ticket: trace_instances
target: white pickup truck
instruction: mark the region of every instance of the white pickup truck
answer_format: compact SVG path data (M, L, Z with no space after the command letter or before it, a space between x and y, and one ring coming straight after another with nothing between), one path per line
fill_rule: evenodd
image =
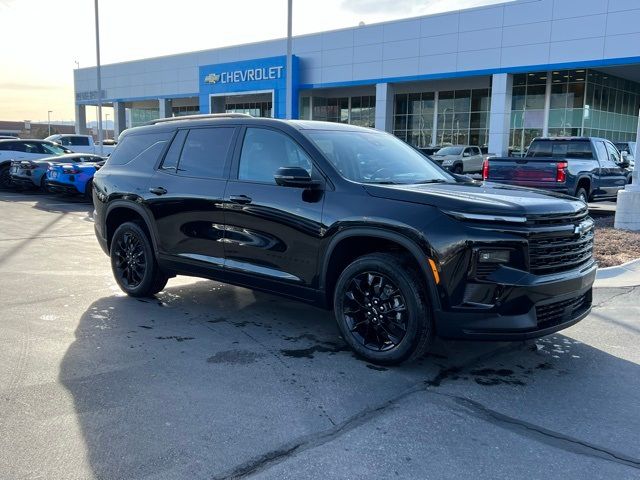
M88 153L106 156L110 155L115 148L115 144L107 144L103 142L103 149L101 153L100 146L95 144L92 136L88 135L70 134L56 134L48 137L44 140L53 141L71 150L75 153Z

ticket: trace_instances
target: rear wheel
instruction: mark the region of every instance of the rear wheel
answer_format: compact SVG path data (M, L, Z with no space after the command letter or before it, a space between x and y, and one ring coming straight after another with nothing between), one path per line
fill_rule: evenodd
M0 189L4 190L9 189L12 185L10 173L10 169L9 165L5 165L7 166L0 167Z
M85 187L84 198L87 201L91 202L92 200L92 193L93 187L92 180L90 180L86 183Z
M46 184L46 174L41 177L40 185L40 189L44 192L49 194L49 190Z
M576 192L575 197L581 200L585 203L588 203L589 199L589 195L584 187L579 187Z
M126 222L119 226L114 234L111 244L110 251L112 270L116 281L121 289L130 296L137 297L151 296L161 291L166 285L168 278L160 269L155 258L151 242L147 234L139 224L134 222Z
M377 253L360 257L348 266L339 277L334 294L334 312L338 325L345 340L358 355L373 363L391 365L418 358L425 354L431 342L433 331L431 314L426 295L426 287L420 279L417 271L403 256L389 254Z

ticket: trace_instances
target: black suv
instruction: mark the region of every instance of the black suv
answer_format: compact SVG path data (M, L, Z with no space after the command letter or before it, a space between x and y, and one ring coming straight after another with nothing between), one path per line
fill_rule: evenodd
M596 265L592 257L594 227L583 202L565 196L516 187L483 184L446 172L428 158L388 133L348 125L306 121L289 121L228 115L161 121L126 131L105 166L96 173L94 181L95 227L98 240L111 259L113 272L120 287L131 296L149 296L163 290L169 277L181 274L212 279L286 296L333 309L343 337L358 354L372 362L390 365L425 354L434 335L450 338L520 340L549 334L578 322L589 313Z

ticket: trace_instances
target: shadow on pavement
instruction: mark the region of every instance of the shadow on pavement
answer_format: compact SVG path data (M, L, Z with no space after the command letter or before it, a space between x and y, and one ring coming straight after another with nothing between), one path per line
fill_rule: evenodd
M279 456L287 445L334 430L367 411L382 411L408 392L460 395L491 404L507 414L517 415L525 407L530 421L554 425L597 425L601 419L614 422L618 435L638 425L614 418L615 410L602 414L607 402L614 409L629 403L630 383L638 382L638 366L561 335L526 344L502 344L437 342L435 353L414 364L391 368L378 367L354 358L341 339L330 313L295 302L205 280L182 287L171 287L154 299L134 299L119 295L99 299L84 313L60 368L60 381L72 395L90 463L96 478L210 478L267 455ZM621 394L619 402L609 399L613 388ZM633 406L636 420L640 409ZM571 433L579 437L583 429Z

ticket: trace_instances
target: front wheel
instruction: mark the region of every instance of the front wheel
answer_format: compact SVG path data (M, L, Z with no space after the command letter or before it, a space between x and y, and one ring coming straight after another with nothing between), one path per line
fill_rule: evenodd
M372 363L389 365L419 358L426 353L433 337L433 331L431 311L427 302L426 288L417 271L404 256L379 253L359 257L343 271L338 280L334 294L334 314L343 337L353 350L360 356Z
M453 173L461 175L463 174L463 165L461 164L456 164L453 169Z
M147 234L139 224L134 222L126 222L119 226L115 232L110 247L110 255L113 274L118 285L124 292L133 297L141 297L152 296L165 288L168 278L160 269L155 258L151 242Z

